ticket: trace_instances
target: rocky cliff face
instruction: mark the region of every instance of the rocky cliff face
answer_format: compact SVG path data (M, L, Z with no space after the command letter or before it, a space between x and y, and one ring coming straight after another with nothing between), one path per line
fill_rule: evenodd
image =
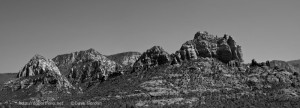
M32 76L40 74L43 74L49 71L55 72L55 73L59 75L61 74L59 70L53 61L42 56L37 54L37 55L34 56L20 71L17 76L17 78L24 77Z
M18 95L18 96L12 98L22 98L26 97L27 98L32 97L32 99L40 99L45 98L54 100L58 98L58 94L70 95L77 92L77 89L63 76L61 74L59 70L56 66L53 61L44 57L40 55L35 55L21 70L18 74L16 79L10 81L6 83L5 83L4 87L2 91L10 92L19 94ZM31 92L28 95L27 92ZM8 97L11 98L13 97Z
M237 45L236 44L232 37L225 34L224 37L220 38L209 33L205 31L206 32L197 32L195 35L193 40L188 41L182 45L182 46L179 51L178 51L174 54L173 55L173 59L175 60L173 63L183 60L197 59L197 57L207 57L211 58L212 57L217 58L223 62L225 63L229 63L231 61L243 62L242 55L241 46Z
M105 56L101 54L93 49L89 49L84 51L74 52L69 54L65 54L56 56L53 60L56 64L61 72L69 78L72 82L76 84L80 83L84 83L97 82L102 81L106 79L111 75L121 73L117 70L123 66L119 65L115 62L109 59Z
M132 69L134 63L138 60L141 55L141 53L137 52L123 52L125 53L120 53L112 55L107 56L108 59L109 57L109 59L114 61L119 64L122 65L124 70L129 71Z
M133 66L134 70L135 71L141 69L149 69L147 68L152 67L160 65L167 64L171 63L171 58L170 56L162 47L158 46L153 46L153 47L149 49L141 55L141 57L135 62Z
M241 48L241 46L237 45L235 41L232 37L225 34L224 37L218 37L209 33L205 31L203 32L197 32L195 35L193 40L190 40L184 43L179 50L174 53L170 55L166 52L160 47L159 46L155 46L144 53L142 55L138 61L136 62L134 66L135 70L139 68L146 68L151 67L162 64L169 63L172 65L181 63L182 61L186 61L199 59L199 57L217 58L218 59L224 63L229 64L231 65L229 66L240 66L240 63L243 62L242 56L243 56ZM159 61L163 61L165 63L160 63ZM158 56L159 54L160 58Z

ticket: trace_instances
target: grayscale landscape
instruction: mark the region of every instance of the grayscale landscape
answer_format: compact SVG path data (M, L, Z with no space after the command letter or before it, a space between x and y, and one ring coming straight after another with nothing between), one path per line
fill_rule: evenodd
M300 14L299 1L295 0L282 1L278 0L215 0L192 0L188 1L172 0L159 1L139 0L91 1L68 0L64 1L52 0L28 0L24 1L6 0L0 0L0 70L0 106L4 108L134 108L300 108L300 55L299 47Z

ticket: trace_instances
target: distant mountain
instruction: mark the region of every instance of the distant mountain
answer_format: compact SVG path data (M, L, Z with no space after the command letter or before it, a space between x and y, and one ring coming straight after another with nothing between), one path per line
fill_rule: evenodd
M16 77L18 73L0 73L0 89L2 87L4 83L16 78Z
M56 56L53 60L55 62L59 69L73 84L83 86L84 88L82 89L84 89L93 85L93 83L97 83L106 80L109 76L113 76L116 74L120 74L119 70L122 66L104 56L94 49L90 49L61 55Z
M290 72L297 72L295 71L300 72L298 67L296 67L290 63L284 61L278 60L273 60L271 61L270 62L270 66L274 68L274 67L278 67L282 69L284 69Z
M288 61L288 63L292 64L293 66L298 68L299 72L300 70L300 59L298 60L297 60Z
M141 53L137 52L122 52L124 53L120 53L107 56L108 59L109 57L109 59L114 61L119 64L123 66L123 68L126 68L124 69L130 71L134 63L138 60L141 55Z

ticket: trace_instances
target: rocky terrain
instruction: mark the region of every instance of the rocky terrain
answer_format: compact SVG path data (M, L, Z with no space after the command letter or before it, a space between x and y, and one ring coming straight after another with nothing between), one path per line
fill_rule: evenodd
M141 55L141 53L137 52L123 52L125 53L120 53L107 56L108 59L109 57L109 59L114 61L119 64L122 65L124 71L131 71L134 63L138 60Z
M1 101L8 100L12 100L16 101L19 100L40 101L52 101L57 99L61 96L71 95L79 91L70 83L66 77L62 76L59 70L55 64L51 59L47 59L44 57L40 55L35 55L20 71L17 75L16 78L5 83L4 87L1 88Z
M184 60L197 59L197 57L212 57L217 58L223 62L228 63L233 60L236 61L241 62L243 61L242 56L241 46L237 45L235 41L232 37L226 34L222 37L221 38L208 33L209 32L203 31L205 32L197 32L195 35L193 40L188 41L182 45L182 46L178 52L177 50L176 54L175 54L177 58L181 58L181 60Z
M117 64L116 62L109 59L105 56L103 55L91 48L91 49L75 52L69 54L65 54L56 56L53 60L56 64L61 72L72 82L72 84L83 86L83 90L84 89L91 86L95 83L104 81L105 80L110 76L114 76L116 74L121 74L121 70L122 65Z
M45 58L39 55L34 56L20 71L14 80L6 82L2 88L0 94L0 102L9 103L4 105L15 107L23 107L16 101L31 102L64 102L64 105L55 105L59 107L106 107L110 108L121 107L125 108L156 107L176 107L180 108L184 107L203 108L238 108L242 107L251 108L274 108L289 107L300 108L300 73L296 63L277 60L258 62L253 59L250 64L243 63L243 55L241 46L237 45L232 36L226 34L220 38L205 31L196 33L193 39L182 44L178 51L170 54L164 50L161 46L154 46L141 54L136 52L128 52L105 56L92 49L85 50L57 56L51 60ZM46 107L42 105L34 105L37 107Z
M170 64L171 62L171 58L169 54L160 46L153 46L153 47L149 49L141 55L139 59L135 62L133 66L134 70L132 71L142 70L146 70L150 68L151 67L153 67L165 64Z

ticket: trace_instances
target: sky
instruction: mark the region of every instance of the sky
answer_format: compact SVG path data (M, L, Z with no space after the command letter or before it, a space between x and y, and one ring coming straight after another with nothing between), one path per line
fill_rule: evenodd
M0 73L17 72L36 54L40 54L50 59L58 55L93 48L105 55L113 54L128 51L134 51L143 52L155 45L162 46L167 52L172 53L179 49L184 42L193 39L194 35L197 31L207 31L212 34L220 36L227 34L231 35L238 44L242 46L243 56L246 63L255 58L259 63L268 60L291 60L300 59L299 41L300 37L299 33L300 29L300 0L0 0Z

